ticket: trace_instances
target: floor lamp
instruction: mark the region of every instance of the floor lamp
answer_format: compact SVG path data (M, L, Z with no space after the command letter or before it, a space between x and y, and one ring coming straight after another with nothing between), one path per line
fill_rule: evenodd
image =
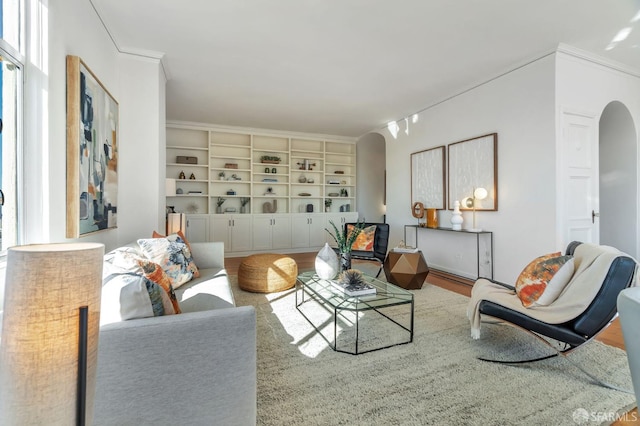
M92 243L70 243L17 246L8 249L7 256L4 309L0 347L0 415L6 424L69 424L84 425L86 421L90 424L93 416L93 401L95 385L104 245Z

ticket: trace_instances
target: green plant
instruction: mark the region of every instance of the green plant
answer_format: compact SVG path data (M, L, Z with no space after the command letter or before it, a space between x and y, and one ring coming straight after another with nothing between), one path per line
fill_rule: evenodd
M250 199L249 197L241 197L240 200L241 206L245 206L249 203Z
M333 228L333 232L325 227L325 229L334 240L336 242L338 251L341 253L346 253L351 252L353 243L356 239L364 227L365 223L364 218L362 221L358 220L354 226L351 232L347 233L346 226L343 231L339 231L334 222L330 220L329 222Z
M218 197L217 200L217 207L220 207L226 200L226 198L220 197Z
M281 160L280 157L276 156L272 156L264 155L262 156L261 157L261 161L275 161L279 162Z
M332 199L327 198L327 199L324 200L324 203L325 207L331 207L332 203Z

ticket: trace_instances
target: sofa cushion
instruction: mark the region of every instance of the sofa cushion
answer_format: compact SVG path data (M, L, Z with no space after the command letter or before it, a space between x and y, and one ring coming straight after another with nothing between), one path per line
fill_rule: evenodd
M171 280L174 289L176 289L198 275L198 269L194 262L190 251L181 238L176 235L175 239L167 238L138 239L138 243L145 256L161 266Z
M136 262L141 266L144 276L159 285L166 293L171 303L174 313L179 314L181 310L170 279L160 265L150 260L141 258Z
M363 228L356 238L352 245L352 250L359 251L363 251L374 252L374 240L376 228L376 224ZM355 225L347 224L347 230L348 234L352 233Z
M176 290L176 295L179 301L182 312L193 312L214 309L234 307L235 303L234 299L225 269L217 268L211 269L201 269L201 277L193 280Z
M532 307L544 293L552 280L558 272L571 258L571 256L561 256L560 252L540 256L528 264L521 273L518 278L515 285L516 293L525 307ZM548 304L554 301L570 280L573 273L573 268L568 266L551 288L552 294L548 295L543 301Z

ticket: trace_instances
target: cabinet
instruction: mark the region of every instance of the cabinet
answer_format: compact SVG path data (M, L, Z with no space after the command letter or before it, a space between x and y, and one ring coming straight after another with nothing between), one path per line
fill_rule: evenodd
M210 215L211 219L211 226L210 241L223 241L226 252L252 251L252 225L251 216L247 215Z
M253 215L253 250L285 249L291 247L291 222L290 215L283 214L281 215Z
M201 214L190 214L186 216L186 231L185 235L189 242L207 242L209 237L209 215Z
M325 178L324 189L325 197L331 200L331 212L351 212L356 211L356 147L354 144L348 144L332 142L327 141L325 148Z
M324 245L326 232L325 229L325 222L322 214L308 214L303 215L292 215L291 220L291 248L299 248L316 247Z

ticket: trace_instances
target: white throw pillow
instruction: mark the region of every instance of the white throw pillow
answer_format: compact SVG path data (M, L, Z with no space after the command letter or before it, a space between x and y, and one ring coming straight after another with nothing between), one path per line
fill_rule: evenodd
M571 258L559 269L548 283L542 295L534 303L534 305L541 306L547 306L554 302L559 296L571 279L574 273L575 267L574 262L574 258Z

